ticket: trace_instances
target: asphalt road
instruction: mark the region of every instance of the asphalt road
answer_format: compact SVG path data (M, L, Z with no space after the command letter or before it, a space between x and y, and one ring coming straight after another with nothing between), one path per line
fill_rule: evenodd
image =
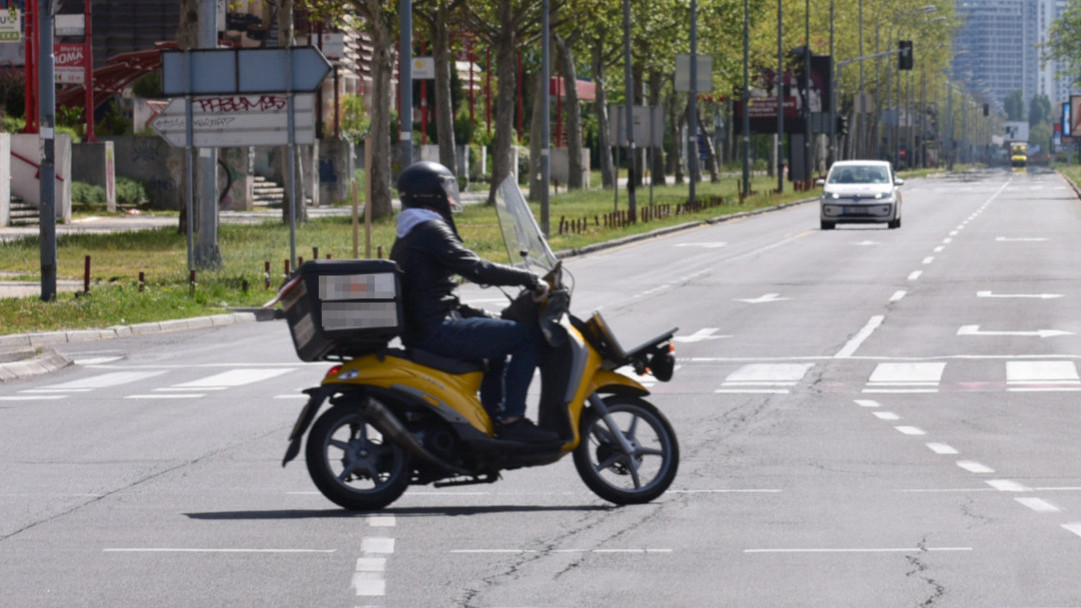
M582 315L599 308L627 346L679 325L675 379L649 385L679 434L683 460L673 488L652 504L614 509L590 494L567 459L549 467L509 472L498 484L447 489L413 488L383 513L346 514L315 492L301 461L279 467L287 433L302 402L298 391L317 382L327 365L299 363L282 322L246 323L201 330L63 346L77 365L0 389L0 581L6 606L64 606L599 607L779 606L1067 608L1081 604L1081 429L1078 424L1081 273L1081 201L1055 174L992 172L906 182L903 227L847 226L821 232L815 205L803 205L566 260L577 282L573 308ZM500 293L466 288L466 300L498 307Z

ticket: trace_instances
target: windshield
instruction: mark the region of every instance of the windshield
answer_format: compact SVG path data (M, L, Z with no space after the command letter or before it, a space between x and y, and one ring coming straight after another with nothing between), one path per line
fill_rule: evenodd
M852 165L836 167L831 171L829 178L828 183L833 184L883 184L889 182L888 172L885 166L881 166Z
M544 274L552 270L558 261L550 249L541 232L524 197L518 187L513 176L508 176L497 189L496 198L496 207L503 238L511 264Z

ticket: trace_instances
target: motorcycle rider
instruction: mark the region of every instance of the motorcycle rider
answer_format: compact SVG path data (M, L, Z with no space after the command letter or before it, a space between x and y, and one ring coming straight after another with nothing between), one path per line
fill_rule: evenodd
M532 272L484 260L464 246L451 216L462 209L456 178L448 168L436 162L422 161L408 166L400 175L397 186L402 207L397 219L397 238L389 255L401 268L405 321L404 344L444 356L469 360L487 360L490 365L482 383L481 396L485 408L497 418L497 434L504 439L528 442L558 441L558 433L536 426L524 416L527 390L540 359L543 337L537 325L492 317L484 311L462 304L456 294L455 275L486 285L524 286L534 293L534 299L540 301L547 295L548 285Z

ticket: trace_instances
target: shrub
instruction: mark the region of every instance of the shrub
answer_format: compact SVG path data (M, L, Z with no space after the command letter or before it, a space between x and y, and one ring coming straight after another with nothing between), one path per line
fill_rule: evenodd
M98 186L75 180L72 184L72 203L73 207L84 210L103 209L106 205L106 197L104 189Z
M143 183L133 179L122 177L116 177L116 201L118 206L133 207L146 206L149 202L149 198Z

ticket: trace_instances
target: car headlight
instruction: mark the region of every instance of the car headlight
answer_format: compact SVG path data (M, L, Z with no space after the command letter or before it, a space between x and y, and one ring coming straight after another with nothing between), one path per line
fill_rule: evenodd
M880 192L875 194L875 199L881 199L887 196L885 193Z
M840 198L840 197L839 193L833 192L825 194L825 197L830 199L834 199L835 200Z

